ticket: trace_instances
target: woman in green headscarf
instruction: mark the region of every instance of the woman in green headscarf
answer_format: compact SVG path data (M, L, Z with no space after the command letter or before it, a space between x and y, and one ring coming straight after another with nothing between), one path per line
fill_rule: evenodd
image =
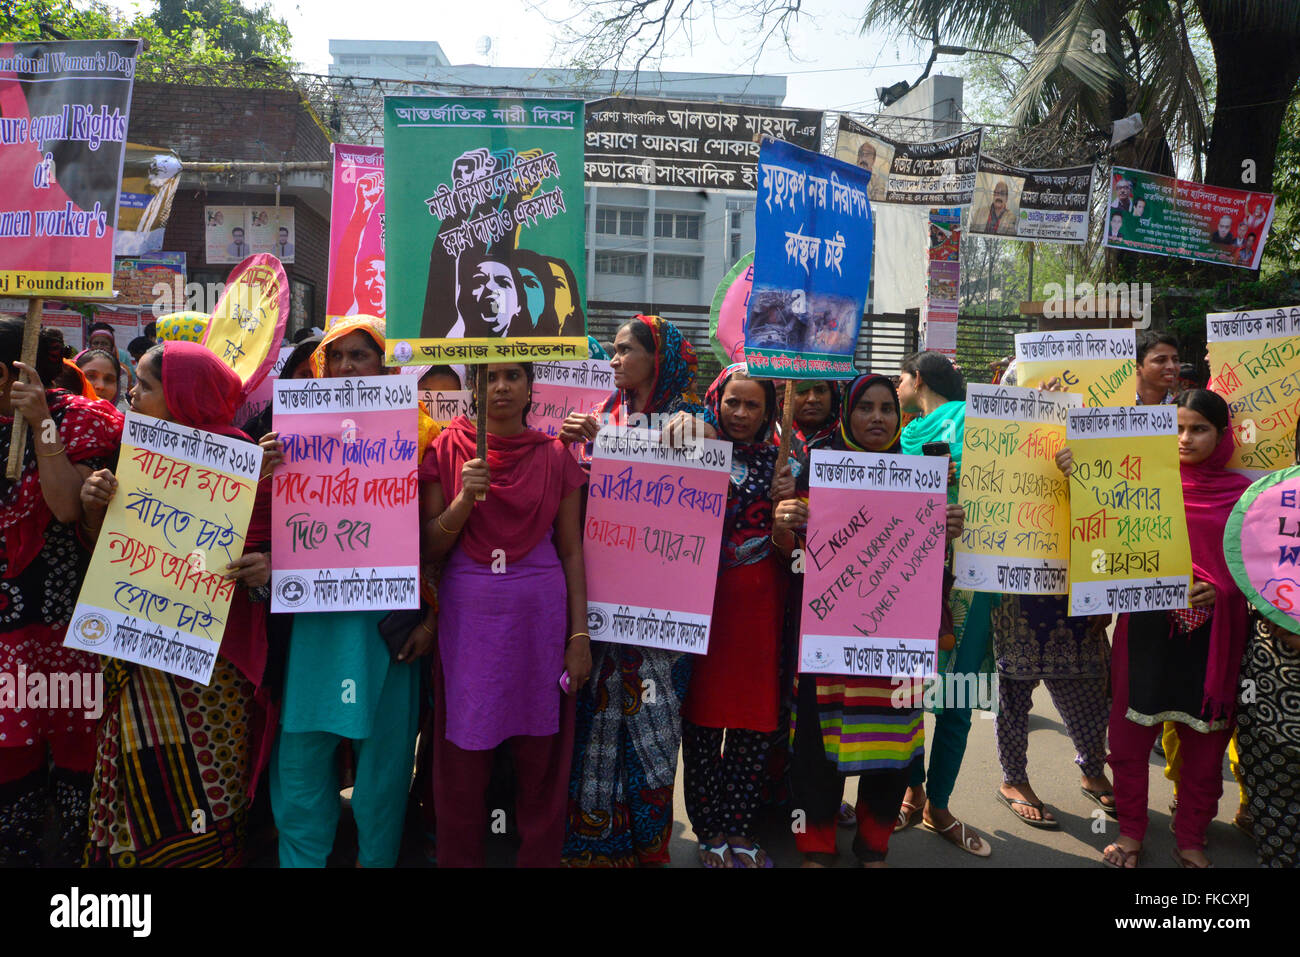
M899 830L919 822L969 853L982 857L991 855L991 846L949 813L948 804L963 758L971 720L970 701L942 701L942 709L935 707L935 728L930 750L927 801L927 776L923 758L913 763L911 782L898 815ZM910 356L903 360L898 393L904 411L921 413L901 431L902 453L918 455L931 443L946 443L956 473L948 491L949 503L958 501L965 413L965 382L949 358L932 350ZM938 675L979 673L979 687L989 687L994 669L991 657L991 613L996 596L953 588L949 601L954 627L954 646L947 650L941 641ZM972 688L968 681L944 681L945 686Z

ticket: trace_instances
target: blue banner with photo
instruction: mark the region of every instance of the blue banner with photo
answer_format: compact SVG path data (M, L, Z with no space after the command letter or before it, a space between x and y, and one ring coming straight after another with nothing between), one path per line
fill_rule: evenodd
M745 324L745 356L751 376L790 379L847 379L855 376L854 356L871 273L872 211L866 195L871 173L856 166L779 141L765 139L759 151L754 277Z

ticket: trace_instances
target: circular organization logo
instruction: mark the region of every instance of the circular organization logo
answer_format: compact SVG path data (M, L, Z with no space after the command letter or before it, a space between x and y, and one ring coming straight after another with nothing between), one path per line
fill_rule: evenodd
M399 341L394 345L393 352L395 358L400 362L409 362L413 356L413 350L410 344L404 341Z
M806 669L814 671L824 671L832 667L834 663L832 658L824 648L819 647L812 650L812 654L805 658L803 664Z
M100 614L94 612L85 614L73 622L72 629L78 640L84 645L96 645L105 640L109 634L110 626L107 618Z
M965 584L977 585L981 584L985 581L987 576L977 568L973 567L969 567L964 569L960 580Z
M609 618L607 612L603 609L596 607L589 607L588 612L588 629L592 636L602 634L608 626L609 622Z
M308 596L307 582L304 578L294 575L288 575L281 580L277 587L277 594L282 604L288 607L296 607L305 603Z

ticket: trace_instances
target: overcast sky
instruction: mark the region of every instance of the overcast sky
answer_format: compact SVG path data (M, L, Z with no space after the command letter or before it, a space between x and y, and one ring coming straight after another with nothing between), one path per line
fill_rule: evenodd
M288 24L294 38L294 55L311 72L327 72L329 39L396 39L437 41L452 64L489 63L499 66L564 66L565 56L552 50L559 29L547 19L568 16L576 7L568 0L475 0L467 5L446 0L425 4L404 0L271 0L273 8ZM758 59L756 72L788 75L786 106L830 109L877 110L875 88L918 77L930 49L917 47L908 37L897 41L886 35L857 36L856 22L866 0L805 0L805 10L792 33L790 51L777 42ZM749 73L755 70L747 40L755 33L752 24L698 24L693 50L680 43L663 62L663 70ZM483 37L491 38L491 52L485 56L477 52ZM117 6L128 9L135 5L131 0L113 0ZM944 71L953 75L955 64Z

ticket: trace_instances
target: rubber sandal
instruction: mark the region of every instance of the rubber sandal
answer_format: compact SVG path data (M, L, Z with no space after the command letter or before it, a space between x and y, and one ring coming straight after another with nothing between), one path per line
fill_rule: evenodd
M922 820L923 827L943 837L946 841L975 856L985 858L991 856L992 848L979 834L967 835L965 825L960 820L954 819L953 823L942 829L936 827L927 821ZM974 849L971 845L972 838L979 840L982 852ZM960 838L955 835L949 836L952 829L959 826L961 827Z
M1046 830L1055 830L1059 828L1059 822L1055 819L1044 818L1036 820L1025 817L1015 810L1015 805L1030 807L1038 810L1040 814L1045 814L1046 810L1043 802L1035 803L1007 797L999 790L995 790L995 795L1016 817L1029 826Z
M856 810L846 802L842 802L836 816L836 822L839 827L851 828L857 825Z
M911 828L923 820L923 809L903 800L901 804L894 830L896 832Z
M733 845L730 846L733 857L738 854L747 857L755 866L751 868L744 865L736 865L734 869L765 869L774 867L774 863L770 856L765 856L763 865L758 865L757 858L759 851L764 850L756 843L750 848Z
M1173 858L1180 868L1187 869L1212 869L1214 866L1211 862L1204 867L1194 864L1183 856L1179 848L1175 847L1170 850Z
M710 845L706 842L699 841L699 852L701 856L701 866L707 869L719 869L734 868L734 860L728 859L727 855L731 849L729 844L725 841L717 845ZM715 855L720 863L713 865L704 862L710 859L703 855Z
M1102 802L1102 798L1109 797L1114 801L1114 793L1112 790L1094 791L1082 786L1081 785L1080 789L1082 793L1096 804L1106 815L1112 819L1117 819L1117 813L1115 803L1108 805Z
M1134 851L1127 851L1115 842L1103 849L1102 863L1109 867L1117 869L1136 869L1140 864L1142 849ZM1120 862L1116 863L1108 859L1104 854L1112 849L1120 855ZM1134 861L1133 867L1129 868L1128 861L1131 857Z

